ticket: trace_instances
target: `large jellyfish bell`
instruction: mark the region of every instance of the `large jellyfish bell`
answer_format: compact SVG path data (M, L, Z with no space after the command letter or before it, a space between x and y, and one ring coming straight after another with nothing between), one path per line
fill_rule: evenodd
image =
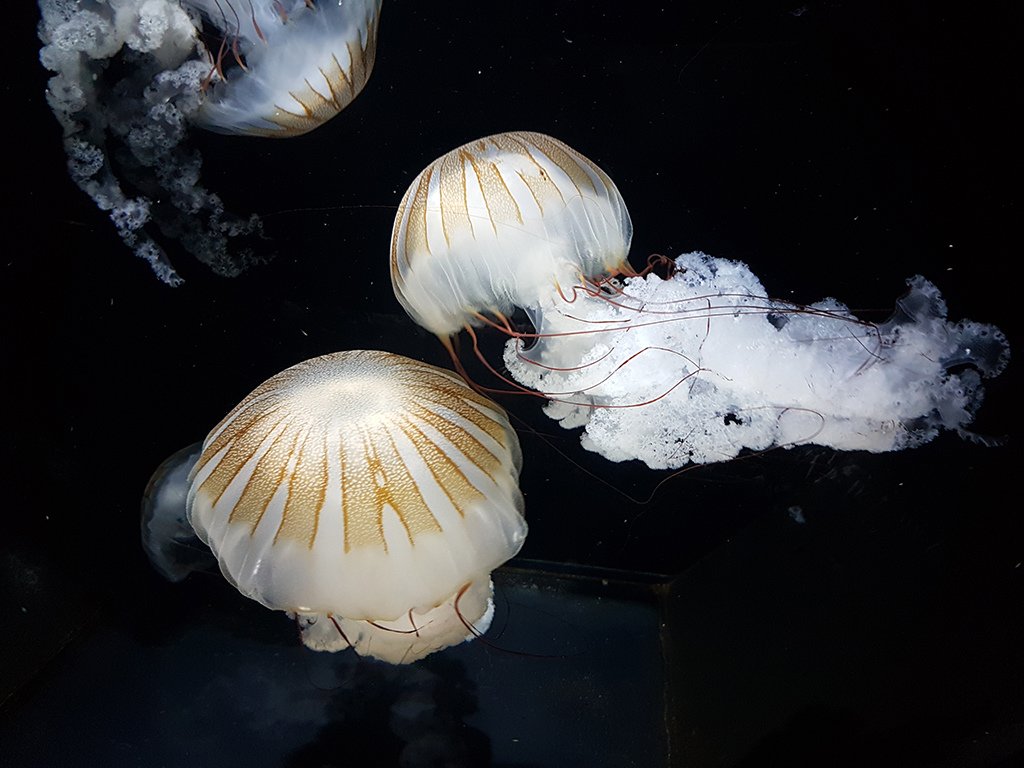
M124 244L149 263L159 278L172 286L182 282L160 243L173 240L219 275L235 276L255 260L246 245L262 231L257 217L240 218L227 212L219 196L201 185L201 156L187 141L190 124L223 133L273 137L299 136L321 125L349 105L366 84L374 65L381 0L40 0L40 62L54 73L48 83L47 101L63 129L69 172L74 182L109 216Z
M518 441L501 408L472 390L451 372L395 355L376 351L348 351L311 359L277 374L256 388L210 432L188 476L187 520L217 558L223 575L243 594L267 606L297 616L306 646L329 651L348 649L393 663L407 663L485 632L493 614L491 571L517 553L527 533L518 483L521 456Z
M913 277L892 318L881 324L862 321L834 298L806 306L771 299L747 265L697 253L685 254L667 265L668 276L633 273L625 261L631 233L628 214L616 187L602 170L563 143L539 134L517 132L488 137L459 147L431 163L413 182L399 206L392 237L391 272L395 294L412 318L451 347L450 335L487 323L509 334L502 361L483 361L498 377L547 397L546 412L567 428L583 427L582 445L612 460L639 459L656 469L732 459L743 450L812 443L850 450L889 451L920 445L945 428L964 434L982 398L980 377L998 375L1009 358L1008 342L996 327L969 321L949 323L939 290L922 277ZM536 332L517 332L505 317L514 306L527 310Z

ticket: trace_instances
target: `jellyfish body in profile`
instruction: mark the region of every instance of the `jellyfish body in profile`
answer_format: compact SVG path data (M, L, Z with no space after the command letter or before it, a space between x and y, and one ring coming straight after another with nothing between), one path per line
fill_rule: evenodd
M235 276L257 260L251 247L262 233L260 219L230 214L217 194L204 187L199 176L203 158L188 142L189 126L196 125L223 133L281 137L302 134L322 124L348 105L366 84L374 62L380 0L308 0L120 0L114 4L97 0L40 0L40 63L54 73L47 84L47 102L63 129L69 172L74 182L110 217L122 241L171 286L182 282L160 243L173 240L219 275Z
M881 325L861 320L834 298L808 306L771 299L747 265L693 252L666 264L666 276L632 273L625 261L629 240L628 214L608 176L560 142L533 134L511 133L471 142L434 162L414 181L399 207L391 242L391 272L395 294L413 319L452 347L449 336L486 322L509 334L502 362L483 361L497 376L548 399L545 411L567 428L583 427L582 445L612 460L640 459L654 469L729 460L743 451L812 443L848 450L891 451L923 444L944 428L964 434L982 398L981 377L997 375L1008 362L1009 346L999 328L971 321L949 322L939 289L921 277L913 277L893 316ZM505 318L511 305L525 308L535 327L531 332L516 331ZM558 185L558 193L541 198L535 188L552 177L553 167L574 183ZM583 184L569 171L586 162ZM542 182L527 183L529 168Z
M612 180L592 162L557 139L534 132L507 132L470 142L435 160L413 181L399 205L392 237L390 267L395 294L414 321L444 339L466 327L483 324L485 315L502 317L517 307L526 311L539 334L531 356L542 357L547 337L544 332L547 311L556 310L567 292L590 276L629 270L626 260L633 229L624 203Z
M491 571L517 553L527 533L518 483L521 456L518 441L502 410L448 371L385 352L347 351L311 359L278 373L256 388L211 431L190 471L186 506L188 523L216 557L223 575L243 594L267 606L297 616L306 645L319 650L354 650L393 663L407 663L485 632L493 614Z

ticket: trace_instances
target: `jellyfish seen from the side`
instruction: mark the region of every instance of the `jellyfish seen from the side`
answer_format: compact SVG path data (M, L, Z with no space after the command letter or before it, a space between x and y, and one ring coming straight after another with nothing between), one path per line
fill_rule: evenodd
M213 27L212 38L221 44L215 49L206 48L214 76L193 120L204 128L224 133L279 137L300 135L320 126L350 104L365 86L374 65L381 0L279 0L259 2L252 0L182 0L183 5L201 12L204 27Z
M435 160L413 181L399 205L392 236L390 270L396 296L413 320L445 341L460 330L511 314L515 306L526 311L538 333L530 354L536 358L546 345L545 320L549 309L556 311L568 294L590 276L618 272L632 273L626 261L633 228L625 205L614 183L599 167L557 139L536 132L509 132L483 138L458 148Z
M519 551L527 532L518 480L521 458L518 441L503 410L450 372L393 354L375 351L347 351L307 360L273 376L254 390L209 433L189 473L185 509L190 526L216 557L223 575L244 595L297 618L305 645L318 650L354 649L358 654L405 664L483 633L493 615L491 572ZM146 540L152 559L159 542Z
M451 350L450 335L489 324L509 334L502 361L483 361L498 375L547 398L546 412L567 428L583 427L582 444L612 460L639 459L656 469L731 459L744 450L813 443L849 450L889 451L920 445L945 428L965 434L982 397L980 377L998 375L1009 358L1008 342L998 328L970 321L950 322L938 288L916 276L889 321L879 324L862 321L834 298L808 306L771 299L747 265L695 252L668 263L664 279L650 270L635 275L625 260L631 232L625 206L607 175L576 152L550 137L518 132L488 137L457 148L430 164L411 185L399 208L392 236L391 273L396 296L416 323L439 336ZM514 306L525 309L535 329L520 332L506 318Z
M54 73L48 82L47 101L62 127L71 178L110 217L123 243L151 265L158 278L174 286L182 282L159 242L173 240L219 275L235 276L255 260L250 241L261 235L260 219L227 213L219 196L205 188L200 180L201 156L187 141L190 125L225 133L277 137L295 136L317 128L347 106L366 84L374 62L381 0L121 0L115 4L94 0L40 0L40 62Z

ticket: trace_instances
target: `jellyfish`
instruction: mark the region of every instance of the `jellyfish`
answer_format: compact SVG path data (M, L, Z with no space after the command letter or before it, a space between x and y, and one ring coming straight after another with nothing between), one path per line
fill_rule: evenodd
M557 139L533 132L511 132L491 136L462 146L435 160L413 181L400 203L392 235L391 274L396 297L413 320L444 340L467 326L480 325L482 312L498 316L520 306L538 328L542 325L543 305L564 286L566 291L589 275L624 271L633 228L625 205L614 183L600 168Z
M318 127L349 105L366 85L374 64L381 0L355 0L268 2L229 0L182 0L185 6L196 9L216 31L214 37L222 42L216 52L207 50L215 76L193 120L202 127L222 133L280 137L299 135Z
M521 458L518 440L503 410L449 371L382 351L345 351L307 360L271 377L245 398L209 433L198 456L182 460L190 466L184 503L168 511L179 519L183 508L194 534L211 549L226 579L247 597L297 618L304 644L316 650L336 651L345 649L400 665L483 634L493 617L491 572L519 551L527 532L518 480ZM159 538L151 536L146 545L151 553Z
M983 398L981 378L998 375L1009 361L1009 343L997 327L971 321L951 322L939 290L921 276L912 277L891 318L880 324L858 319L842 302L831 298L808 306L772 299L747 265L697 252L682 255L636 273L626 260L632 232L628 212L616 187L599 167L561 142L537 133L511 132L468 143L435 160L412 183L398 207L389 261L395 295L414 321L443 340L459 366L451 338L465 329L485 366L508 386L546 398L545 412L567 429L582 428L581 445L613 461L637 459L658 470L728 460L743 452L813 443L841 450L894 451L927 443L944 428L978 440L967 428ZM494 327L508 336L501 361L489 361L476 344L476 327ZM516 308L524 311L533 328L520 329L509 317Z
M153 568L170 582L181 582L193 572L205 570L215 563L208 548L200 542L187 518L186 501L188 486L188 476L201 454L202 444L197 442L177 451L160 464L151 477L143 494L141 514L141 531L143 547Z
M47 100L63 130L70 177L111 219L124 245L148 262L159 279L173 286L183 282L158 240L173 240L219 275L235 276L257 261L250 245L262 235L261 223L257 216L242 217L229 213L218 195L201 185L201 156L187 141L189 125L229 134L276 137L296 136L318 127L349 105L368 81L375 58L380 0L118 0L40 0L40 62L55 75L48 81Z

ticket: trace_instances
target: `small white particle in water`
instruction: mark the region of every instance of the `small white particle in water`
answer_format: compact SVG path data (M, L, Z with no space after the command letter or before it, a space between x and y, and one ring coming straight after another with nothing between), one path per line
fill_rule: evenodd
M792 520L798 524L804 524L806 521L801 507L797 505L794 505L789 507L787 511Z

